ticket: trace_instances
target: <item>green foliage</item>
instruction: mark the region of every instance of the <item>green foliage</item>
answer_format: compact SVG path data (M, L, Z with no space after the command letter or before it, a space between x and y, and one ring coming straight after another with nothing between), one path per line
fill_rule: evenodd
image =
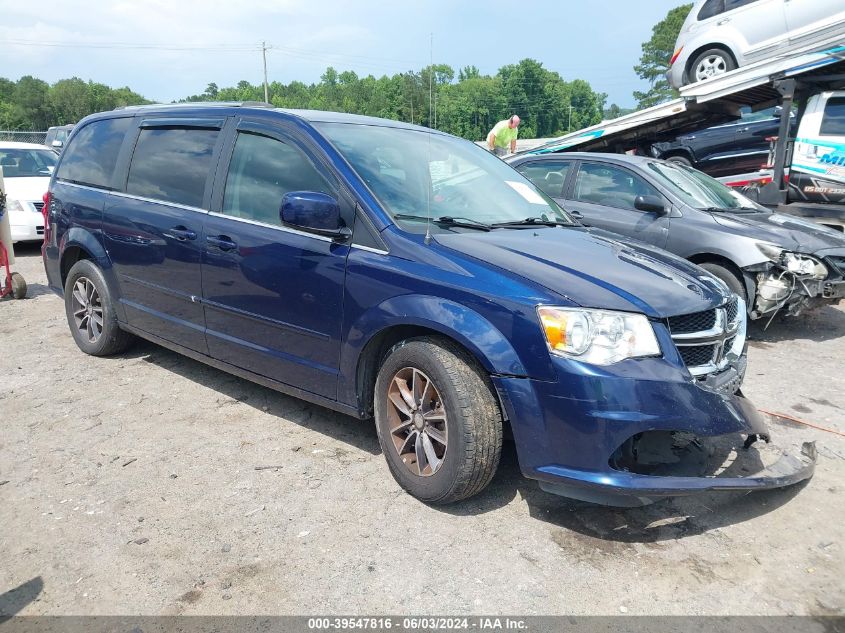
M464 67L457 72L448 65L438 64L389 76L359 76L354 72L327 68L317 83L307 84L296 81L286 84L274 81L269 86L270 100L275 107L340 111L405 121L432 127L473 140L483 140L495 123L514 114L521 116L520 138L556 136L597 123L602 119L606 95L594 92L589 83L581 79L566 81L558 73L544 69L539 61L525 59L517 63L504 66L494 76L484 75L474 66ZM51 86L30 76L15 82L0 78L0 129L45 129L50 125L74 123L91 112L109 110L122 105L146 103L145 99L128 88L114 89L75 77L57 82ZM182 102L223 101L264 101L264 86L243 80L235 86L222 87L210 82L203 93L186 97Z
M370 75L362 77L351 71L340 72L332 67L327 68L317 84L271 82L269 86L270 102L277 107L340 111L405 121L442 130L472 140L483 140L495 123L514 114L521 116L520 138L526 138L562 135L570 128L570 104L572 130L598 123L602 118L606 95L594 92L587 81L578 79L567 82L558 73L546 70L537 60L525 59L516 64L503 66L495 76L482 75L476 66L467 66L457 72L448 65L439 64L379 78ZM263 100L263 85L240 81L236 87L223 88L211 83L203 94L187 96L183 102L220 100Z
M103 84L86 81L76 77L61 80L52 85L30 76L24 76L16 82L0 77L0 129L9 130L44 130L53 125L72 124L91 113L128 105L150 103L127 87L113 89Z
M684 21L692 8L692 4L684 4L669 11L666 17L653 27L651 40L642 44L642 54L639 64L633 67L638 76L651 84L650 90L643 92L635 91L634 96L638 102L638 108L646 108L677 97L679 93L671 87L666 79L665 74L669 68L669 63L674 52L674 46Z

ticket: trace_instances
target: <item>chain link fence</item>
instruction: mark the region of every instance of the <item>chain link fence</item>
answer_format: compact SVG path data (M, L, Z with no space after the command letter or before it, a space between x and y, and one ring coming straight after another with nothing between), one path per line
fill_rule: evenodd
M0 141L8 141L44 144L47 133L46 131L10 131L0 130Z

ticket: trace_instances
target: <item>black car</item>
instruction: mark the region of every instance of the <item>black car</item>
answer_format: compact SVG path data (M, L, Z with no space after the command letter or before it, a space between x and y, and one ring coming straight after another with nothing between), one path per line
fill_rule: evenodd
M749 110L743 113L740 119L734 122L708 128L678 137L675 141L652 144L652 153L655 157L696 168L714 177L728 176L756 171L768 162L770 143L768 139L778 135L780 115L780 108L772 108L754 113ZM792 115L790 135L794 135L796 118Z

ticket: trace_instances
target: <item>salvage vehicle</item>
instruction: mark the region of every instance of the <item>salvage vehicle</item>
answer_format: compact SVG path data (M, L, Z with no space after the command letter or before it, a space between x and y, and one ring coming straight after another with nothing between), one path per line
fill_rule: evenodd
M62 156L46 197L48 224L43 256L50 287L64 299L69 328L78 348L92 356L120 353L136 335L241 377L361 419L374 418L381 447L394 478L407 492L429 503L456 502L483 491L497 470L506 425L512 430L522 472L553 493L619 505L641 504L660 497L710 490L753 490L791 485L812 477L816 454L809 443L796 455L771 448L763 419L739 391L746 368L746 320L743 300L707 272L662 250L582 226L513 168L470 142L406 123L345 114L277 109L253 104L187 104L131 107L93 115L80 122Z
M698 265L719 278L746 302L751 319L774 315L779 311L798 316L806 307L838 302L845 294L845 236L829 228L791 216L774 213L706 175L687 166L646 157L611 154L573 152L561 155L522 156L511 158L508 162L571 213L589 225L601 228L663 248Z

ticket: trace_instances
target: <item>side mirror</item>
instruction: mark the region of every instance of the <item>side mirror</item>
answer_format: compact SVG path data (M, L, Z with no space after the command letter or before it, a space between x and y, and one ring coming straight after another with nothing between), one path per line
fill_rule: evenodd
M52 143L52 147L57 148L59 148L63 146L63 142L60 140L53 140Z
M638 210L646 212L652 212L661 214L666 212L666 207L664 202L660 197L653 195L640 195L635 198L634 207Z
M280 218L283 224L340 241L345 241L351 237L352 233L350 229L345 226L340 216L340 209L337 200L331 196L321 192L295 191L284 195L280 209Z

